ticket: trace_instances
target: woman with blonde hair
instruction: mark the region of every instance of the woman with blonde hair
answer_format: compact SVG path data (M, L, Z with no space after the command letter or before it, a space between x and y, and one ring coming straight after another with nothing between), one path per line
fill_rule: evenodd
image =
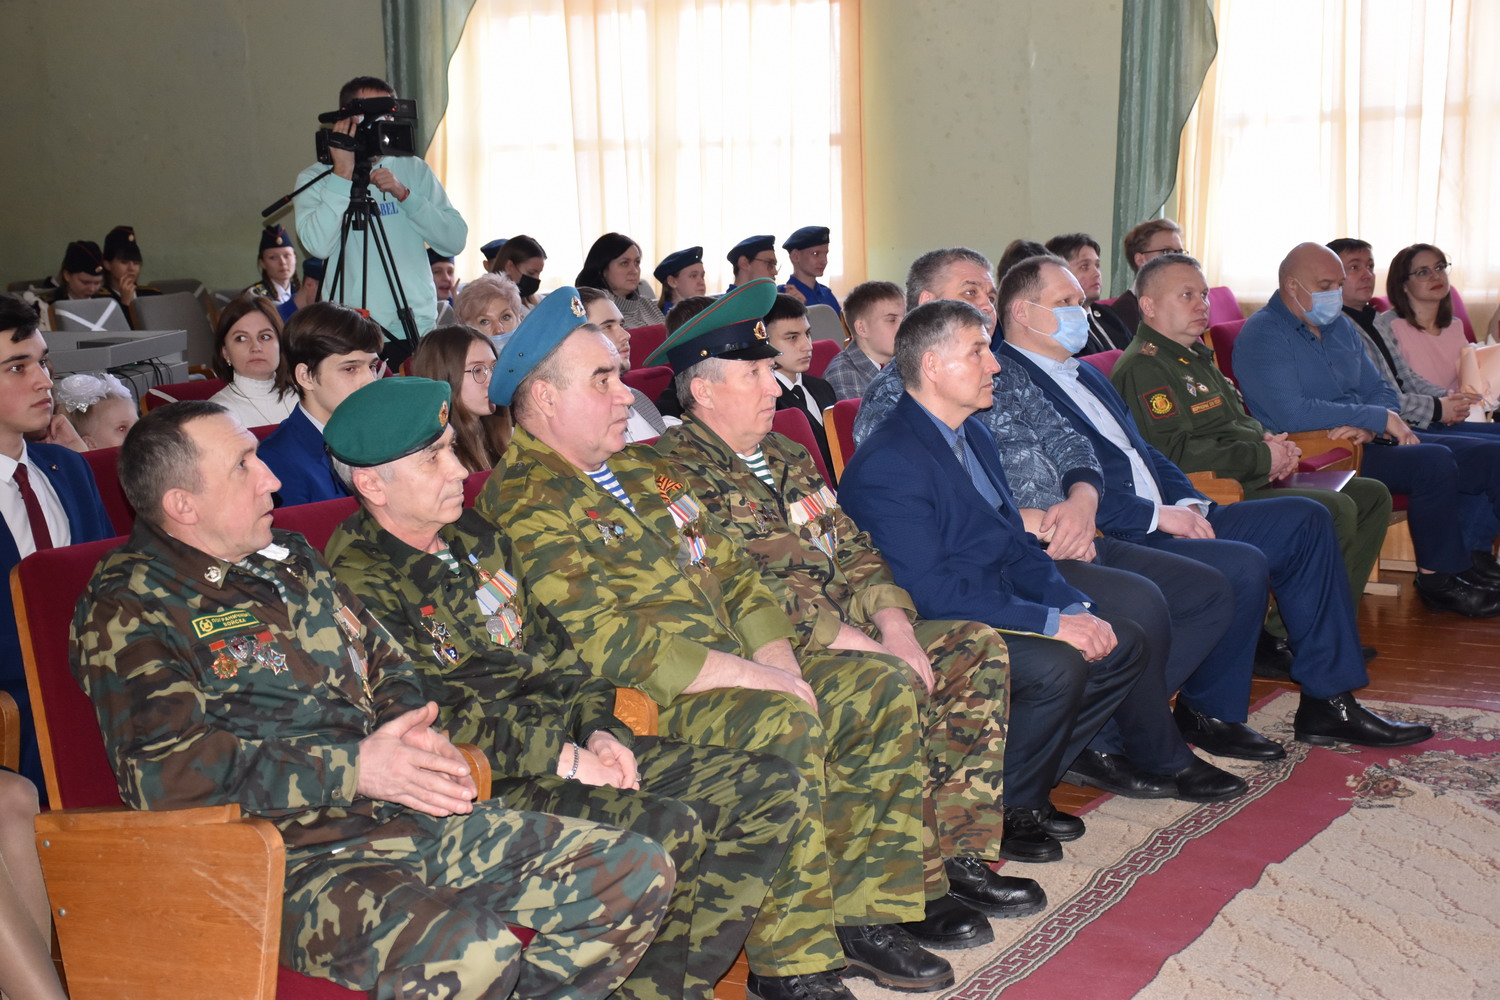
M463 284L454 299L454 311L459 324L471 327L492 340L497 354L526 313L516 283L502 274L490 273Z
M456 454L470 473L492 469L510 441L511 426L508 408L497 408L489 399L488 388L498 356L493 340L470 326L454 325L434 329L422 339L412 359L411 372L414 376L448 382L454 403L450 408L450 424L454 428Z

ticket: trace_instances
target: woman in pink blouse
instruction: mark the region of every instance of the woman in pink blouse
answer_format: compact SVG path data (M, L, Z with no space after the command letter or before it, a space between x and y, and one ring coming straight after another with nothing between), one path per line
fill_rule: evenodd
M1438 386L1456 391L1459 387L1459 360L1461 351L1469 343L1460 322L1454 316L1447 258L1441 250L1429 244L1415 244L1397 252L1387 272L1387 292L1394 315L1388 320L1391 332L1407 361L1419 375Z

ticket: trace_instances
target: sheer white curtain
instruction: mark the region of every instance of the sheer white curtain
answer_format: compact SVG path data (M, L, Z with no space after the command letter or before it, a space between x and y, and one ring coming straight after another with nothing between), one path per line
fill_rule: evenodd
M478 247L491 239L525 233L538 239L550 254L543 289L571 282L589 245L605 231L620 231L642 244L645 275L669 252L702 244L710 292L722 290L730 279L725 253L741 238L764 232L782 238L803 225L828 225L834 233L826 282L841 292L863 279L862 172L858 107L858 0L478 0L450 65L448 110L426 157L470 224L471 245L460 260L460 274L480 273ZM780 250L783 280L791 272Z
M1402 246L1426 241L1442 247L1454 263L1454 281L1480 325L1500 294L1500 196L1494 189L1500 167L1500 6L1492 0L1215 0L1219 52L1184 134L1179 173L1179 218L1188 248L1203 260L1212 284L1227 284L1244 299L1264 301L1275 288L1277 264L1295 242L1352 236L1372 242L1381 274L1376 294L1384 295L1384 266Z

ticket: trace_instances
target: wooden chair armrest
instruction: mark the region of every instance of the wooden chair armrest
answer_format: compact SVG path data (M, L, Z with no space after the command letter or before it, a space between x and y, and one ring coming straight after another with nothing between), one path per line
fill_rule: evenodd
M628 726L635 735L659 735L659 708L647 695L637 689L620 687L616 689L616 698L614 712L617 718Z
M18 707L12 695L4 691L0 691L0 765L14 771L19 768L20 748L20 716Z
M1326 429L1291 433L1287 438L1302 450L1302 460L1299 466L1299 471L1329 470L1358 472L1362 458L1362 445L1346 440L1329 438ZM1338 452L1343 455L1324 458Z
M477 801L484 801L492 796L492 772L491 765L486 755L475 744L462 743L454 745L465 759L478 792Z
M1220 477L1209 471L1188 473L1188 478L1195 488L1215 502L1222 505L1238 502L1243 499L1244 493L1242 484L1233 478Z
M125 810L53 811L36 818L37 844L72 1000L109 997L162 998L209 994L270 1000L275 993L286 850L277 829L265 820L240 818L238 805L158 812Z

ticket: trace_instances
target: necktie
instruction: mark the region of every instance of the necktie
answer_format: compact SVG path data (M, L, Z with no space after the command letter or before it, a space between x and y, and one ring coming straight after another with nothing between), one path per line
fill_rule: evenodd
M47 522L39 501L29 481L29 472L27 466L23 463L16 466L14 478L22 499L32 534L32 539L36 550L40 551L54 547Z
M790 398L794 400L799 408L806 409L806 398L801 385L790 386L787 393Z
M955 455L966 474L972 475L972 471L967 456L964 435L960 432L954 439L953 448Z

